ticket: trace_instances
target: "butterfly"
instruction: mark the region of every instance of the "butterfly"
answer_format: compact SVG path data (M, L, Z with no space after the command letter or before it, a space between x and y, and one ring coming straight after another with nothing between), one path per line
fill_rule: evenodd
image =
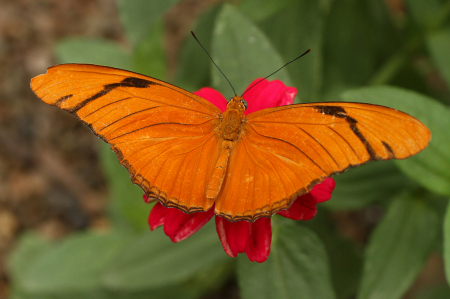
M160 201L165 207L175 207L187 213L209 210L214 205L215 213L231 221L245 220L253 222L260 217L268 217L281 210L289 208L297 197L310 191L312 187L330 176L370 161L406 158L417 153L426 147L432 135L427 127L414 117L400 111L382 106L359 103L334 102L298 104L265 109L245 115L246 103L242 97L236 95L230 100L224 113L209 101L180 88L160 80L132 72L109 67L85 64L65 64L48 68L47 73L33 78L30 87L42 101L73 114L89 127L96 135L109 144L123 166L128 169L133 182L141 187L148 198Z

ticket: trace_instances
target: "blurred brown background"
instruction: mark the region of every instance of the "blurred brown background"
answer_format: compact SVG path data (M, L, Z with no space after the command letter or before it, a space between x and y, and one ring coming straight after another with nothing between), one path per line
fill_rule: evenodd
M127 46L120 23L115 0L0 0L0 298L7 298L8 283L7 258L21 232L32 228L51 239L59 238L71 232L93 226L101 228L107 225L104 215L104 203L107 199L107 189L103 173L99 165L97 153L98 139L83 125L73 117L39 101L29 88L30 78L45 72L46 68L57 63L53 50L57 40L74 36L100 37L114 40ZM180 1L166 16L167 39L166 44L169 65L173 69L176 63L177 50L196 16L214 1Z

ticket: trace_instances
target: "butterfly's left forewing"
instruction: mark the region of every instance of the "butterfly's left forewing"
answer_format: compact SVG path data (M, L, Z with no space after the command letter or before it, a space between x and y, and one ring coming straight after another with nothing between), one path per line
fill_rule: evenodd
M33 90L43 101L73 114L90 127L100 138L109 143L118 156L120 161L129 171L133 182L140 185L148 197L159 200L167 206L176 206L187 212L207 210L213 205L213 201L205 198L205 189L221 147L214 132L219 120L220 110L209 102L189 92L159 80L123 70L93 65L67 64L49 68L47 73L33 78L31 85Z
M269 216L282 209L287 209L299 195L306 193L315 185L327 177L358 165L374 160L403 159L415 154L426 147L430 139L430 132L421 122L405 113L390 108L368 104L336 102L338 103L318 103L291 105L261 110L248 115L241 138L238 142L231 156L226 179L222 192L216 202L216 213L231 220L244 220L253 221L260 217ZM239 193L239 201L233 200Z

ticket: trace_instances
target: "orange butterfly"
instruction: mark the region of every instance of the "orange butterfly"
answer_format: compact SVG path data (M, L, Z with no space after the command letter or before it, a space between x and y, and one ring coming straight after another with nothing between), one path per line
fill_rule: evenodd
M50 67L47 73L31 79L31 89L46 103L72 113L89 126L93 132L110 145L120 161L129 171L133 182L141 187L149 198L160 201L165 207L175 207L187 213L209 210L215 203L215 213L231 221L245 220L254 222L258 217L267 217L283 209L287 209L297 197L310 191L313 186L332 175L373 160L403 159L415 154L426 147L431 137L429 129L412 116L390 108L370 104L337 102L298 104L265 109L244 116L245 102L242 97L235 96L228 103L227 110L223 113L209 101L168 83L136 73L108 67L83 64L68 64Z

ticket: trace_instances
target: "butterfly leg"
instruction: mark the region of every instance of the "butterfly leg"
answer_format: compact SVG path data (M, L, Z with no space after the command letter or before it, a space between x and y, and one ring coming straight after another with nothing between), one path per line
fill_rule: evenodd
M231 151L236 143L232 141L224 140L222 143L222 147L221 152L218 159L213 171L211 178L208 184L206 193L206 197L210 199L215 199L218 195L221 189L222 185L227 169L228 162L230 155Z

